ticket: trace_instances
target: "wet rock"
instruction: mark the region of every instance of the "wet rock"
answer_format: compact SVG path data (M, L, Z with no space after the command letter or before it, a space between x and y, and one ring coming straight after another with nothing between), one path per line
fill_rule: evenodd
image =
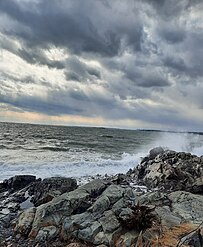
M13 177L12 177L7 180L4 180L3 182L3 186L8 190L15 191L23 188L32 183L36 181L36 176L28 175L18 175Z
M149 156L148 156L150 160L154 159L156 156L164 152L164 149L161 147L157 147L152 149L149 151Z
M137 184L146 186L150 189L158 189L164 191L172 191L183 190L201 194L203 193L203 184L202 180L203 174L203 163L201 158L194 155L188 153L171 151L170 150L164 151L160 148L151 151L151 156L149 153L148 159L145 159L145 161L140 163L133 171L132 169L130 176L137 180Z
M33 195L31 202L36 206L46 203L50 201L55 197L67 192L71 191L77 188L77 182L76 180L71 178L55 177L50 177L52 178L47 178L41 181L38 181L31 186L30 186L29 190L29 194L32 195Z

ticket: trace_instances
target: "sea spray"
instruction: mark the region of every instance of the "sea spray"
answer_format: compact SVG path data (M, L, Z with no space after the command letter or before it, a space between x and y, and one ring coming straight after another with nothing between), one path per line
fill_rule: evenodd
M1 181L17 174L26 174L35 175L42 178L54 176L78 177L101 175L112 175L118 173L124 173L138 164L142 158L148 154L149 150L157 146L161 146L167 149L178 151L190 152L199 156L203 155L203 135L188 133L177 133L152 131L129 130L94 128L74 127L52 126L47 126L23 124L6 124L0 123L0 179Z

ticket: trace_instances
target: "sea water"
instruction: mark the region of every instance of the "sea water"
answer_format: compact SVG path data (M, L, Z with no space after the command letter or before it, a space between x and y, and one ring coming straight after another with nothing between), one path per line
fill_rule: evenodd
M74 177L77 178L106 174L111 175L118 173L124 173L138 164L141 158L148 154L150 149L159 146L177 151L181 151L190 152L199 156L203 155L203 133L178 133L154 131L114 129L110 128L56 126L10 123L0 123L0 181L15 175L24 174L28 174L35 175L42 178L56 176Z

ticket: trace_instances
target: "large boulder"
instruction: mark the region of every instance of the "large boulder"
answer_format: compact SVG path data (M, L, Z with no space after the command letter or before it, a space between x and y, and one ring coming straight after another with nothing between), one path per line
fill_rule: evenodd
M169 200L171 200L171 207L174 213L175 213L181 217L181 218L190 223L197 224L201 224L203 221L203 196L201 195L196 195L188 192L182 191L177 191L170 193L168 196Z
M149 159L152 160L153 159L158 155L164 152L164 149L161 147L156 147L152 149L149 151Z
M149 244L152 239L160 235L162 230L169 229L175 229L183 224L188 223L195 227L202 222L203 218L202 208L203 206L203 199L201 195L195 195L189 192L179 191L169 193L157 191L148 192L142 195L128 186L123 186L112 184L104 180L97 179L90 182L72 191L63 194L55 198L49 202L36 207L25 210L17 219L15 228L16 234L20 233L21 235L28 236L29 240L33 239L42 243L47 242L48 244L60 237L63 241L68 242L74 239L96 246L103 245L113 247L118 246L129 247L135 244L138 244L140 240L143 244Z
M32 197L31 202L36 206L46 203L50 201L55 197L67 192L69 192L77 188L77 183L76 179L71 178L59 177L52 177L50 178L45 178L44 180L35 182L32 186L29 187L29 194L33 196Z
M8 190L11 191L16 191L23 188L36 181L36 176L30 175L17 175L15 176L3 181L3 185L2 186Z
M203 161L201 157L198 157L189 153L170 151L169 150L162 152L164 151L158 149L157 152L150 150L151 154L145 158L143 160L134 170L130 172L130 175L135 181L136 179L138 184L147 186L149 190L150 189L158 188L159 190L168 191L173 191L182 190L189 191L195 193L203 194L203 184L202 180L203 174Z

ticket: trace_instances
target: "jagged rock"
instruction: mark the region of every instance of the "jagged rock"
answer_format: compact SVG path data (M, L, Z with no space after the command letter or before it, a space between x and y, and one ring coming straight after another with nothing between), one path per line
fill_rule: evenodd
M93 180L93 181L83 186L82 186L75 190L67 193L65 193L49 202L38 207L37 208L34 221L33 224L32 230L30 233L30 237L35 237L40 229L41 228L47 226L58 226L62 224L62 219L67 216L69 216L75 212L80 211L84 211L80 208L82 204L83 206L83 202L86 202L100 194L106 187L107 186L106 182L105 182L101 180Z
M78 230L78 235L77 235L80 240L83 240L89 242L94 242L94 239L97 234L101 231L102 227L100 223L96 221L94 221L91 225L84 229Z
M195 182L191 185L191 189L190 190L192 193L203 194L203 176L200 176L202 177L197 178Z
M15 232L18 232L22 234L23 235L27 236L30 230L31 230L32 224L34 220L36 209L37 208L33 207L28 209L23 212L22 213L19 217L16 223L15 230L14 228Z
M36 176L28 175L18 175L13 177L12 177L7 180L4 180L3 183L3 187L7 189L8 190L10 190L15 191L23 188L32 183L36 181Z
M31 200L35 206L38 206L42 204L46 203L50 201L55 197L67 192L71 191L77 188L77 182L75 179L71 178L55 177L50 177L52 178L47 178L41 181L38 181L31 185L29 189L29 194L33 196Z
M161 147L157 147L152 149L149 151L149 158L150 160L153 159L158 155L164 152L164 149Z
M133 170L131 172L130 176L137 180L138 184L147 186L147 187L152 189L157 188L163 191L171 191L182 190L189 191L202 194L203 192L202 180L203 174L203 163L201 158L194 155L188 153L171 151L164 151L160 148L157 152L155 151L145 159Z
M182 219L183 218L178 215L172 212L168 206L164 206L160 207L156 207L155 210L155 211L159 216L161 221L161 225L170 228L178 225L181 224L182 220Z
M59 229L55 226L46 226L48 227L44 227L40 229L36 237L36 240L41 241L39 242L43 242L47 240L45 239L50 239L48 240L54 239L59 232Z
M88 183L69 192L65 192L58 187L50 188L46 190L46 196L52 195L55 197L50 201L29 210L25 210L16 222L15 230L34 240L48 243L59 237L67 242L76 239L94 246L103 245L113 247L117 246L129 247L139 241L140 231L144 230L142 237L143 241L150 242L150 239L156 237L161 227L168 228L176 227L186 221L193 224L199 224L203 219L202 211L203 203L202 196L192 194L188 192L180 191L171 192L171 190L198 188L198 192L201 185L202 170L202 159L196 156L185 153L179 153L172 151L163 151L159 149L153 159L147 159L130 173L125 176L138 178L139 182L153 188L158 187L161 191L154 190L143 194L143 192L138 193L128 185L111 183L110 179L105 180L99 179L95 179ZM43 197L36 197L39 203ZM12 203L13 201L7 200L6 203Z
M114 211L110 210L108 212L107 210L99 220L100 224L101 223L103 231L105 232L103 233L113 232L120 227L120 222L119 222L117 217L116 216L113 212Z
M139 234L140 233L134 230L131 230L120 236L116 243L116 247L131 247L133 243L134 244L135 244L137 239L138 239Z
M203 220L203 197L200 195L196 195L188 192L182 191L177 191L169 194L168 196L171 201L172 204L171 205L173 212L182 217L184 220L194 224L200 224Z

